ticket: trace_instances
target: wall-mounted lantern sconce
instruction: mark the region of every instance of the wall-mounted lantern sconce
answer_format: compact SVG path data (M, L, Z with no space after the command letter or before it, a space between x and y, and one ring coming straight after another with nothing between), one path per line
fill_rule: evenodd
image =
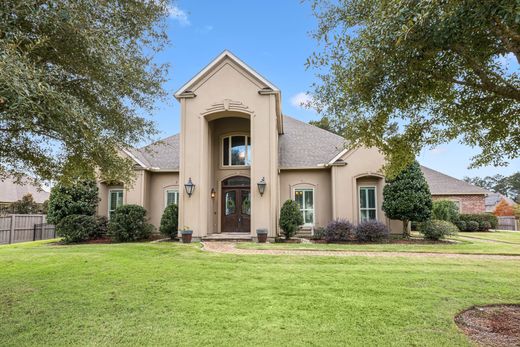
M195 184L192 183L191 176L188 181L185 185L185 189L187 194L188 194L188 197L191 197L195 188Z
M211 191L211 198L214 199L216 195L216 192L214 188L212 188Z
M261 196L264 194L267 183L265 181L265 177L262 177L262 178L257 184L259 192Z

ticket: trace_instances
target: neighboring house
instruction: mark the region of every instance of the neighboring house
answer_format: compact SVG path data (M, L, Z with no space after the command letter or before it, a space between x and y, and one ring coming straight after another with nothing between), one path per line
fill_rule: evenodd
M388 225L393 233L401 233L401 221L390 221L382 210L384 176L380 173L385 157L375 148L347 149L343 138L283 114L281 108L281 91L230 52L225 51L176 92L175 97L180 103L181 133L143 148L124 151L135 161L136 179L132 187L99 182L100 202L98 209L100 215L109 215L121 204L130 203L142 205L147 209L151 222L158 227L165 206L171 203L179 204L179 226L192 228L194 237L199 238L219 233L243 232L255 235L256 229L266 228L271 238L279 233L278 222L280 206L288 199L295 199L300 205L306 230L325 225L332 219L345 218L355 223L373 219Z
M12 203L22 199L23 196L27 194L31 194L35 202L39 204L43 203L44 201L48 200L50 193L40 189L40 188L32 184L28 181L24 181L20 184L15 183L15 180L9 177L4 179L0 179L0 205L4 207Z
M421 169L429 185L433 200L451 200L455 202L459 208L460 213L482 213L486 211L485 201L486 197L490 192L485 189L452 177L426 167L422 166Z
M513 200L502 194L498 193L490 192L488 196L486 197L485 202L485 211L488 212L493 213L495 209L495 208L501 200L505 200L510 206L515 206L516 204Z

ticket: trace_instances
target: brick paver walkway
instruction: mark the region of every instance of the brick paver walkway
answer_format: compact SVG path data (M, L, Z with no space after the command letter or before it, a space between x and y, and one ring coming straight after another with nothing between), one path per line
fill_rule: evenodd
M436 253L431 252L427 253L411 252L394 252L360 251L323 250L269 249L244 249L236 248L235 243L227 242L203 242L203 250L212 252L221 253L245 255L257 255L261 254L276 255L320 256L334 256L338 257L355 256L378 257L403 257L418 258L431 257L452 258L502 260L513 260L520 261L520 256L496 255L468 254Z

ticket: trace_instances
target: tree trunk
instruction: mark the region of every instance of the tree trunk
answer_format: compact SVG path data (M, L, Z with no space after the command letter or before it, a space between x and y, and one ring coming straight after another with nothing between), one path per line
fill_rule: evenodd
M410 232L409 234L408 227L409 222L410 221L406 220L401 221L403 222L403 237L405 238L409 238L410 236Z

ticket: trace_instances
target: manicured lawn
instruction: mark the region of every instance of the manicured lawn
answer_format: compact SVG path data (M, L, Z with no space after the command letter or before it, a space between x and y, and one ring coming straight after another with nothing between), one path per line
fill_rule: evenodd
M296 345L321 346L345 345L356 346L469 346L469 342L454 324L453 317L458 311L476 304L520 302L520 261L430 258L307 257L303 256L233 255L202 252L199 244L133 244L50 246L42 242L0 247L0 344L13 346L36 345L141 345L291 346Z
M296 244L274 243L267 244L249 243L239 243L236 248L269 249L308 249L331 250L367 251L390 252L423 252L446 253L475 254L489 254L520 255L520 241L518 244L492 243L486 240L472 239L463 239L455 236L453 239L459 242L451 244L398 244L394 243L382 244ZM477 233L464 233L470 236L476 235ZM477 234L491 234L489 233L479 233Z
M520 244L520 232L516 231L516 232L501 231L499 232L461 232L459 236L465 236L473 238L477 238L489 240L501 241L513 243Z

